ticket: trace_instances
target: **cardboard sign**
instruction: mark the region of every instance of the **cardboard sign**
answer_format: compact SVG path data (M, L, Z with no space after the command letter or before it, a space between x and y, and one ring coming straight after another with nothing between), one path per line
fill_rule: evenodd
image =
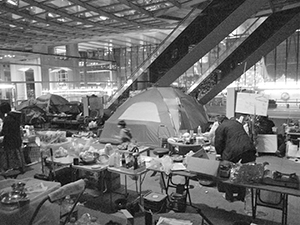
M242 92L238 92L237 94L236 109L235 111L239 113L241 113L253 115L267 116L268 103L269 101L267 97L261 94L247 93Z
M192 155L193 156L188 156L186 157L187 161L187 170L192 172L211 176L216 177L217 175L218 170L220 161L216 160L215 160L213 156L211 156L213 154L207 154L202 150L201 150ZM204 152L205 154L202 153Z

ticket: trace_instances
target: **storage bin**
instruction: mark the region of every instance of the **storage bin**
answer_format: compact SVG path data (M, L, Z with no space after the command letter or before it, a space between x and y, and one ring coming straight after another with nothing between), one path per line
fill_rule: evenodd
M149 192L151 193L147 194L143 197L144 203L144 207L146 210L150 210L155 213L162 213L166 212L167 200L167 196L168 195L154 192Z

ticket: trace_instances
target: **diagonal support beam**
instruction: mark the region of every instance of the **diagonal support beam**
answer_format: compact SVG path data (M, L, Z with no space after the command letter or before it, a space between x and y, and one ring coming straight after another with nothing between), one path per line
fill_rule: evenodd
M157 81L156 85L164 87L171 84L186 71L208 52L224 39L231 32L247 19L259 11L260 7L265 4L266 0L246 0L242 1L232 1L231 6L225 5L223 1L213 1L212 4L216 3L215 4L215 8L213 8L207 22L207 28L198 27L204 31L199 35L205 35L195 46L190 52L184 56ZM228 8L236 6L235 10L231 12L226 18L219 22L215 27L211 28L212 20L218 20L226 11L222 12L222 8ZM200 22L205 18L199 18Z
M200 100L200 104L206 104L230 84L242 75L245 71L249 69L263 57L275 48L298 29L300 28L300 7L289 10L287 10L275 13L268 18L255 32L250 35L247 39L235 52L233 56L225 62L218 67L222 72L220 81L216 85L212 87L210 91L205 94ZM235 63L233 67L229 65L229 61L233 62L233 58Z

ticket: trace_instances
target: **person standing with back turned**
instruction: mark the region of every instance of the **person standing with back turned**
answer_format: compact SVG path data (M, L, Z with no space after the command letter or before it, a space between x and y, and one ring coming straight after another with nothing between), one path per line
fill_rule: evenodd
M21 131L20 127L21 123L21 112L17 111L10 111L4 119L3 123L3 127L0 136L4 136L3 141L3 145L7 158L7 169L17 169L22 173L26 172L24 170L25 163L23 154L21 150L22 142Z
M219 120L220 124L215 133L215 147L217 154L220 154L222 160L226 160L235 163L239 162L243 163L254 162L256 159L256 149L254 143L246 132L242 124L236 120L230 120L225 116L221 116ZM227 201L234 202L233 192L233 188L237 191L238 197L237 195L237 200L245 201L244 200L246 192L246 188L242 187L239 187L231 185L224 184L225 193L225 197Z

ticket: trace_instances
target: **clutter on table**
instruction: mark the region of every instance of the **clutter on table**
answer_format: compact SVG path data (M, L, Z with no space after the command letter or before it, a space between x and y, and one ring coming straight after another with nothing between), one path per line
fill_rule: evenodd
M110 155L109 160L109 166L112 167L121 167L125 169L135 170L140 169L146 168L145 161L143 161L141 156L139 150L138 146L135 145L130 143L126 144L124 143L120 145L119 145L117 150L116 150Z
M265 171L262 181L265 184L276 186L287 187L295 189L299 189L299 178L297 174L295 173L283 173L278 171L274 171L269 170Z
M252 162L254 163L243 163L245 164L238 163L234 164L231 169L230 180L234 183L261 183L264 175L265 170L265 166L269 164L267 163L256 163Z
M36 133L34 127L35 126L29 125L25 125L23 129L23 142L30 143L36 142L35 141L36 137Z

